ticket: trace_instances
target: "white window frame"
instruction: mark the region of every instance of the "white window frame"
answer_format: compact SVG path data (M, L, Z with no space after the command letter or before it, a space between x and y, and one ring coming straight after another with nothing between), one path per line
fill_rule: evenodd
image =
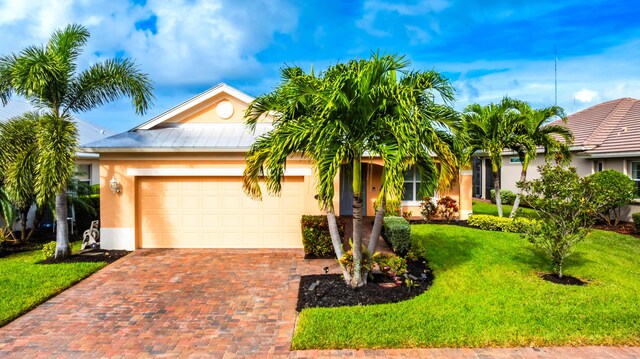
M87 183L88 187L92 185L92 164L84 164L80 163L82 164L77 164L76 169L79 174L81 172L79 167L83 166L87 167L86 179L83 179L77 178L78 182L80 182Z
M403 200L402 199L401 204L405 206L419 206L422 201L422 198L418 199L417 188L420 181L418 178L419 172L416 167L412 167L410 170L412 173L412 179L407 181L406 177L406 173L405 176L404 183L412 183L413 185L413 199L411 200Z
M639 182L640 184L640 161L630 161L630 176L636 183L637 187ZM640 194L636 200L636 201L640 201ZM635 164L636 168L634 170L634 166Z
M605 170L604 163L604 161L600 160L596 160L594 163L594 173L600 172Z

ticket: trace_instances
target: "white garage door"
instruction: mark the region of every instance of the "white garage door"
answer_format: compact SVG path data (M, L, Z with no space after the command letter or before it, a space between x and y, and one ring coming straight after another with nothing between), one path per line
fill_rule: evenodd
M137 217L138 246L142 248L301 248L300 220L303 210L304 177L287 177L280 197L274 197L264 194L261 202L250 198L242 191L241 177L143 177L138 180Z

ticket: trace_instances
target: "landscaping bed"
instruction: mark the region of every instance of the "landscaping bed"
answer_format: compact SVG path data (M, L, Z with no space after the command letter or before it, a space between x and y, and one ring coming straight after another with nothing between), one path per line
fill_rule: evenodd
M48 264L71 263L94 262L105 262L110 264L132 252L124 250L111 250L91 249L77 252L68 257L63 259L49 258L36 263L39 264Z
M632 222L621 222L616 226L609 226L605 224L597 224L594 228L607 231L617 232L616 233L628 235L640 238L640 232L636 231L635 224Z
M306 308L356 306L391 303L407 300L421 294L429 288L433 282L433 274L426 262L421 261L407 262L408 276L401 278L401 285L395 285L393 277L379 272L373 273L373 278L369 278L367 285L354 289L346 285L341 275L337 274L310 275L302 276L299 287L298 298L296 310L300 311ZM407 277L413 282L413 285L407 285Z

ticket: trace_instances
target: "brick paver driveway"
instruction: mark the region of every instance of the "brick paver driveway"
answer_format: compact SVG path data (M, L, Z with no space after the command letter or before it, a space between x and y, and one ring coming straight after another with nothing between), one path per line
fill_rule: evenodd
M304 261L300 251L184 250L140 250L107 267L6 326L0 329L0 357L128 357L162 356L231 358L236 357L289 357L308 358L341 356L385 358L389 357L506 358L535 357L558 358L603 358L640 357L640 348L541 348L479 349L422 349L315 351L289 352L296 316L295 308L300 274L321 272L326 264L336 269L334 260Z

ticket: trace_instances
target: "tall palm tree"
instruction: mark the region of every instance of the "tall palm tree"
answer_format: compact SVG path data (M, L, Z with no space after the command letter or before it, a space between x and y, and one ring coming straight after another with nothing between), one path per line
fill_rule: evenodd
M71 116L75 113L87 111L123 97L129 97L137 113L144 114L150 106L153 98L151 82L146 74L141 73L133 61L121 58L110 59L93 65L83 71L77 72L77 60L89 37L87 29L80 25L72 24L60 30L55 31L46 45L38 46L30 46L18 52L0 58L0 99L5 106L13 93L24 97L42 111L43 121L42 136L39 140L39 146L43 151L37 162L36 169L37 174L36 187L38 203L44 203L55 196L57 229L56 234L56 258L70 255L68 239L66 187L69 179L75 172L74 160L77 147L77 130Z
M295 153L311 159L315 168L318 197L321 207L326 211L334 250L338 260L344 255L333 208L334 181L341 165L348 164L353 169L353 273L343 268L344 280L354 288L365 284L367 275L362 269L364 251L362 241L362 215L361 160L363 155L380 156L385 163L374 225L367 252L373 255L380 232L386 198L400 198L403 190L404 172L415 165L420 172L423 193L434 190L440 178L443 186L452 181L457 168L456 159L448 143L447 125L453 121L452 111L447 105L435 105L434 96L439 96L447 103L453 99L453 90L448 81L435 71L411 72L407 70L409 62L398 56L373 54L368 60L352 60L347 63L334 65L318 75L313 72L305 73L298 67L285 67L282 71L283 82L272 92L257 98L251 103L245 114L248 126L254 129L258 120L269 114L274 115L273 130L258 138L247 154L247 166L244 174L243 187L250 196L260 199L262 192L259 182L263 177L268 192L275 194L280 192L287 159ZM439 173L429 150L439 156L441 168Z
M514 108L515 101L506 97L498 104L491 103L484 106L477 104L472 104L467 106L463 114L463 129L462 133L465 137L468 148L467 154L470 155L476 151L482 151L486 152L491 161L492 170L496 202L499 216L502 217L503 213L500 191L501 185L499 173L502 166L502 153L505 148L511 148L515 142L515 135L519 133L522 122Z
M37 159L39 155L37 147L38 138L39 114L30 112L21 116L9 119L9 121L0 124L0 160L0 171L3 175L2 183L7 198L17 210L18 215L21 225L21 241L27 240L31 237L33 230L27 235L27 216L31 207L36 201L35 183Z
M554 118L560 118L562 122L566 123L566 116L563 109L557 105L539 109L533 109L527 102L521 101L514 101L514 107L518 111L522 126L519 127L520 131L516 136L516 141L511 148L519 154L522 167L520 182L526 182L528 165L537 158L537 150L540 148L544 149L544 154L546 162L553 160L560 162L565 162L570 161L571 156L570 147L573 141L573 133L565 126L548 123ZM514 218L519 205L522 193L522 189L519 189L509 218Z

